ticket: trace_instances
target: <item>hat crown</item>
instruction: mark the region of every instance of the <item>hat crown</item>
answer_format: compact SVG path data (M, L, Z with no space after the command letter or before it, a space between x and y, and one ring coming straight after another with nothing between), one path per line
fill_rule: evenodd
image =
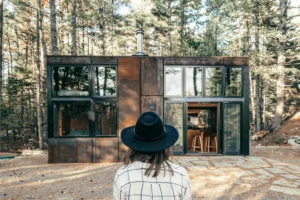
M161 138L165 133L165 131L163 123L159 116L156 113L152 112L144 112L139 118L137 121L135 129L135 136L143 140L155 140Z

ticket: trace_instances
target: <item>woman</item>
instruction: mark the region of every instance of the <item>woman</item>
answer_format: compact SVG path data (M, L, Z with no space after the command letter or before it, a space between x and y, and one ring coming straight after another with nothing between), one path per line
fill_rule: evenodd
M185 169L178 165L171 163L169 160L171 153L170 147L175 144L179 136L177 131L173 126L164 125L159 116L153 112L146 112L141 115L137 121L136 126L129 127L122 130L121 135L121 139L124 144L130 148L130 149L124 159L125 166L121 167L117 172L114 179L113 196L113 200L121 200L128 199L132 200L139 199L183 199L181 200L191 199L191 191L189 177Z

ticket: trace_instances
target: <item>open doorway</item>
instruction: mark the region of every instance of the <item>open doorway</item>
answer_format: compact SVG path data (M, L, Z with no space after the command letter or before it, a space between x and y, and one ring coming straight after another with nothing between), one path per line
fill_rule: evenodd
M208 103L189 102L187 105L187 146L187 153L219 153L219 147L218 142L219 138L218 128L219 124L219 103Z

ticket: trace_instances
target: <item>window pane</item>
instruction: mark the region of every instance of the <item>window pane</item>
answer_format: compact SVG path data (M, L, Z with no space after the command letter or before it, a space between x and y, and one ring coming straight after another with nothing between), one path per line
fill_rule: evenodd
M95 95L100 96L116 96L117 83L116 82L116 67L107 67L101 66L95 68Z
M188 96L202 96L202 67L188 67L190 68L186 68L186 88L185 95Z
M54 90L53 95L56 96L88 96L89 86L89 67L73 67L68 66L64 67L54 67L53 78Z
M222 94L222 72L221 68L206 68L206 81L206 88L205 93L206 91L206 96L221 96Z
M182 68L180 67L167 67L166 70L166 83L165 81L166 87L166 93L165 91L166 96L182 96Z
M95 104L95 118L96 136L101 136L109 135L109 136L113 135L113 136L117 135L117 122L116 103L99 103Z
M242 74L242 69L240 68L224 68L226 69L225 74L225 80L226 96L241 96L241 88Z
M224 152L238 152L239 150L239 140L241 128L240 125L240 104L224 104L224 118L223 116L224 122Z
M179 138L175 144L174 143L173 150L175 152L183 152L183 104L181 103L175 104L177 103L170 103L166 105L166 115L165 119L166 123L165 124L173 126L177 129L179 134Z
M89 120L88 113L90 109L90 103L88 102L68 102L64 103L54 103L54 108L55 136L89 136Z

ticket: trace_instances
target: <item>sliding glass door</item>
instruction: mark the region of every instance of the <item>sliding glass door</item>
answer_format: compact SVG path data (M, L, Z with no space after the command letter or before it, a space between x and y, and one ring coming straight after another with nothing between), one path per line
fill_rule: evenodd
M227 154L231 155L240 154L240 145L241 125L241 104L239 103L223 103L223 150L223 154Z
M183 134L184 128L184 121L185 117L184 112L184 103L175 103L166 102L165 105L165 114L164 123L167 125L171 125L175 127L178 130L179 134L179 138L173 147L173 152L176 154L183 154L184 152L184 138Z

